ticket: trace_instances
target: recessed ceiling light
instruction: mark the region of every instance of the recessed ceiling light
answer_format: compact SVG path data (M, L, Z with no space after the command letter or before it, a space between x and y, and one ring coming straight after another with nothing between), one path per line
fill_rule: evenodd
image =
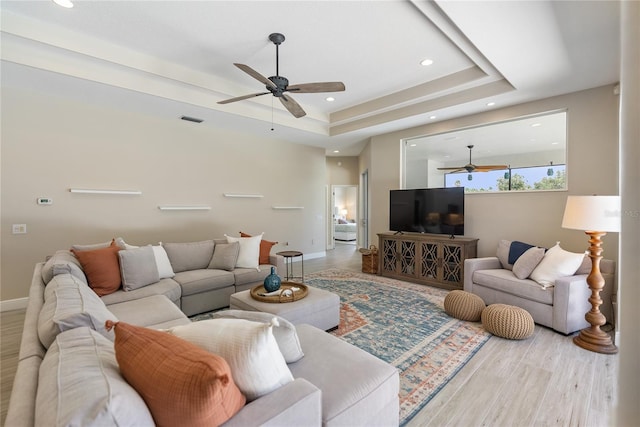
M416 143L412 143L411 145L410 143L410 147L415 147L418 145Z
M434 115L433 115L429 117L431 120L435 119L438 117Z
M337 150L333 150L333 153L338 153L341 151Z
M495 104L495 102L488 102L486 105L490 107L490 106L494 106Z
M434 61L430 59L425 59L420 62L421 65L426 66L432 65Z
M74 6L71 0L53 0L54 2L55 3L60 6L66 8L71 8Z
M331 102L335 101L335 98L330 96L324 99L327 100L325 101Z
M532 127L539 127L543 124L539 123L535 123L530 126Z

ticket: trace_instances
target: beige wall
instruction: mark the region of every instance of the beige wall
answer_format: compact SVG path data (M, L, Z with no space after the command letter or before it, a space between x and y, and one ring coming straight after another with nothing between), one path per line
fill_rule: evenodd
M26 297L34 265L58 249L68 248L71 244L106 241L119 235L132 244L204 240L228 234L265 232L265 239L289 243L288 249L297 249L309 254L325 254L325 196L326 174L325 154L323 149L283 142L267 134L256 143L256 137L219 130L179 120L171 121L5 88L2 95L1 294L1 301ZM70 188L137 189L144 193L138 196L69 194ZM163 205L209 205L212 210L203 212L161 212L157 207ZM234 199L222 197L225 192L263 194L262 199ZM27 224L28 234L11 235L11 224ZM55 202L50 206L37 206L36 197L50 197ZM273 206L303 206L303 210L272 210ZM283 250L285 246L276 246L273 250Z
M370 240L377 243L376 233L388 231L389 190L400 188L401 161L400 156L400 141L405 138L425 135L552 110L568 109L568 148L567 169L569 190L558 192L534 192L510 194L470 194L465 197L465 236L479 238L478 256L492 256L500 239L519 240L550 247L558 240L566 250L578 252L586 250L588 245L586 236L580 231L561 229L561 222L567 194L593 194L614 195L618 193L618 96L614 95L612 85L593 89L428 125L374 137L369 144L369 161L363 160L360 168L369 168L371 212L370 217ZM617 259L618 235L611 234L604 237L604 254L606 258Z
M358 157L352 156L344 157L332 157L326 157L327 175L327 183L330 185L359 185L359 176Z

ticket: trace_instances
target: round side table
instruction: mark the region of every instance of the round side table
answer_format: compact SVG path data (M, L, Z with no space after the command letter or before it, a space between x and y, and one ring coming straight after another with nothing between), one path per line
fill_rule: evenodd
M304 282L304 256L302 252L298 251L283 251L275 253L285 258L286 276L285 281L294 281L299 278L300 282ZM293 259L297 257L301 257L301 272L300 276L294 276L293 271Z

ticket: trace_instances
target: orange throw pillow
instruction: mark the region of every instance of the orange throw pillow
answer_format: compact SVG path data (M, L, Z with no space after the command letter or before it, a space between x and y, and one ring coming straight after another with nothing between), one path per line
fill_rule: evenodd
M115 326L115 354L123 377L143 398L158 426L217 426L224 423L234 415L245 405L246 399L234 383L228 363L221 357L168 333L132 325L122 322L106 321L107 330Z
M79 250L71 249L71 251L78 259L88 280L90 286L98 296L103 296L115 292L120 288L121 282L118 253L121 248L117 246L114 239L109 247L92 250Z
M279 242L273 242L262 239L260 243L259 263L260 265L265 264L270 264L270 249ZM251 235L241 232L240 233L240 237L252 237Z

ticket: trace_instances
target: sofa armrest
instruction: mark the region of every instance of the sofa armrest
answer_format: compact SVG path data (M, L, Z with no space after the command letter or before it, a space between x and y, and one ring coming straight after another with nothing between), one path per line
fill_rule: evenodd
M298 378L274 391L247 404L233 417L222 426L227 427L266 426L322 426L322 412L321 390L303 378Z
M269 260L270 258L270 264L276 267L276 272L281 278L286 274L286 270L285 259L283 256L279 255L270 255Z
M472 280L474 272L478 270L501 269L502 265L497 257L484 257L482 258L469 258L464 261L464 289L465 291L473 293L473 282Z
M591 292L586 282L587 275L575 275L556 279L554 287L553 312L553 329L566 334L570 334L589 325L585 318L585 314L592 308L589 299Z

